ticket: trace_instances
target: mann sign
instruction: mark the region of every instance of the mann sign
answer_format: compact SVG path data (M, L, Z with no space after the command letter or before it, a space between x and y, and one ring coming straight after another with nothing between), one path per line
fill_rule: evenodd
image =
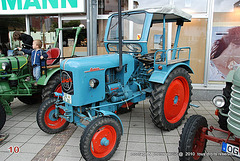
M85 0L0 0L1 1L0 8L0 15L16 15L23 14L21 15L34 14L38 14L65 13L74 13L85 12Z

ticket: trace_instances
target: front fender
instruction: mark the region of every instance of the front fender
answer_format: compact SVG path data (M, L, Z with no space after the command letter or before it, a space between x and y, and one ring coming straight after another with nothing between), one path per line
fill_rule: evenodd
M58 68L51 68L47 70L47 78L46 75L41 76L37 83L39 85L47 85L48 82L51 77L56 73L60 71L60 70L59 66Z
M185 63L179 63L177 64L169 65L164 68L163 69L165 70L160 70L155 68L155 69L150 78L149 81L152 82L164 84L164 83L168 76L175 68L180 67L184 68L185 69L190 73L193 73L193 71L189 65Z
M120 118L114 113L109 111L99 110L97 111L101 113L105 116L109 116L115 119L119 122L121 126L121 131L123 136L123 126Z

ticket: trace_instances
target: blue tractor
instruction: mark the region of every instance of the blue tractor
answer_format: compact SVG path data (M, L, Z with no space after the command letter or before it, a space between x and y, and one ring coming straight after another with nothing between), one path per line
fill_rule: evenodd
M115 13L109 16L108 22L106 28L104 42L108 54L104 55L67 59L63 60L60 65L61 71L61 75L62 93L55 93L59 98L51 98L42 103L37 114L37 121L39 126L44 132L52 134L63 131L69 123L73 123L78 126L85 128L80 141L80 151L85 160L109 160L119 145L123 129L122 123L120 119L116 114L117 109L125 107L128 108L132 107L139 102L149 98L150 104L150 114L153 122L156 126L165 130L170 130L174 129L180 125L186 114L191 101L192 89L191 81L189 73L194 73L189 65L190 53L191 51L189 47L178 47L178 42L181 28L185 22L191 22L191 15L188 14L172 6L161 7L148 9L137 9L129 11L125 11L120 14ZM166 49L166 24L176 22L176 37L172 49ZM161 36L155 36L160 39L158 44L161 48L153 50L147 48L152 45L148 43L153 28L158 29L152 33ZM83 124L86 120L89 124Z

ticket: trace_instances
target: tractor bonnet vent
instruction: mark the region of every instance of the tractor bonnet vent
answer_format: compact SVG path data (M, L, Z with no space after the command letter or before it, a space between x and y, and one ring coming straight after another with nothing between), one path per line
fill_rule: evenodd
M110 83L110 84L115 82L116 80L116 72L114 68L110 68L112 69L108 69L106 72L105 79L106 83Z

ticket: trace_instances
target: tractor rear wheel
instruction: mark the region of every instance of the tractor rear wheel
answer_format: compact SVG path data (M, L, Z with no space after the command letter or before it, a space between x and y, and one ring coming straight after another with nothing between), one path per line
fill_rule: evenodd
M90 161L102 161L109 160L113 155L117 149L119 145L121 138L121 126L119 122L113 118L109 117L99 117L90 122L85 129L82 135L80 142L80 150L82 155L85 160Z
M204 156L200 154L204 154L206 146L207 140L207 139L202 138L202 128L204 127L208 127L206 118L202 116L198 115L194 115L190 117L184 126L184 127L182 130L182 134L180 135L179 148L179 160L182 161L201 161L203 157ZM207 135L207 130L206 133Z
M51 77L46 86L43 87L42 94L42 100L43 102L50 98L55 97L54 94L54 92L62 93L62 90L60 76L60 72L56 74Z
M172 130L179 126L187 113L188 108L191 101L192 89L191 81L190 76L187 71L183 68L180 67L173 70L166 79L164 84L161 84L157 83L153 84L153 89L151 97L149 101L150 101L150 115L154 124L158 127L163 129L166 130Z
M57 99L58 98L50 98L42 103L38 110L37 115L37 123L41 130L49 134L55 134L60 132L66 129L69 124L69 122L62 118L55 115L55 109L56 111L55 103ZM59 109L58 110L59 115L63 115L65 110Z
M6 113L4 108L0 103L0 131L2 129L6 121Z
M30 105L34 104L39 103L42 101L41 95L39 94L34 94L31 96L19 96L18 99L22 102L26 104Z

